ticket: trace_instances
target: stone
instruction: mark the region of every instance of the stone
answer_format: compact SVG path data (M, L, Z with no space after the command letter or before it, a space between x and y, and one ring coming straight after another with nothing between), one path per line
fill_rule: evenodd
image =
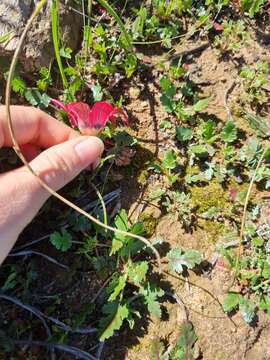
M52 1L49 0L44 6L41 12L34 21L27 35L20 57L20 62L23 68L27 72L34 72L38 70L43 66L49 66L54 59L54 51L52 39L51 12ZM0 0L0 57L11 58L18 45L19 38L25 26L35 7L37 0ZM71 7L74 6L73 1L66 1L66 5L60 4L59 16L61 40L65 46L75 50L80 46L83 21L82 16L72 11Z

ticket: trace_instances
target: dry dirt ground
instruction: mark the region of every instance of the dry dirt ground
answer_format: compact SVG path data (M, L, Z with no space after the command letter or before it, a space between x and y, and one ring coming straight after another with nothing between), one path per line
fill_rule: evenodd
M253 326L247 325L238 313L229 318L223 312L220 304L224 300L226 292L232 276L230 270L218 263L210 275L204 275L198 276L192 273L189 279L189 284L169 276L163 275L164 282L170 281L176 294L180 297L188 310L190 320L194 325L198 337L197 348L197 358L207 360L270 360L269 340L270 334L270 319L266 314L259 312L258 319ZM187 58L192 80L199 85L202 94L212 97L207 112L217 117L221 123L226 121L228 115L224 106L225 93L235 81L235 86L230 93L228 104L232 111L237 108L242 89L238 76L240 67L245 63L250 66L254 66L259 60L270 61L269 44L258 41L255 33L251 31L252 36L248 45L243 45L237 55L226 59L221 59L215 50L210 46L206 49ZM173 220L169 215L162 217L160 211L151 205L145 205L143 201L145 193L159 185L158 180L150 176L145 186L140 186L135 177L123 183L123 194L126 194L122 200L123 206L129 209L129 213L132 219L137 219L142 209L147 210L159 221L153 236L160 238L172 246L177 246L199 250L204 254L205 258L210 260L215 252L217 242L222 242L222 238L210 239L208 232L198 227L191 233L187 233L178 222ZM132 116L135 124L134 134L147 150L159 157L168 149L174 145L166 135L160 131L160 122L168 117L159 101L159 92L154 80L156 74L148 72L143 79L134 80L129 90L129 98L130 102L126 109ZM168 301L165 306L168 316L161 320L149 319L146 326L142 325L137 334L135 329L134 335L129 331L110 341L111 345L104 351L104 359L126 360L151 359L150 350L153 339L160 338L170 343L175 339L178 333L178 327L183 319L183 309L176 304ZM195 48L201 43L183 43L179 51ZM236 119L239 126L243 125L240 118ZM269 208L266 201L265 207Z

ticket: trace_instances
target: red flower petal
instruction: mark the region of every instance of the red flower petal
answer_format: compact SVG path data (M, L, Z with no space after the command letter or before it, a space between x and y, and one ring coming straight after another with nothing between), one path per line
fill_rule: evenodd
M70 119L72 126L79 128L83 133L87 134L91 134L95 135L106 126L106 123L110 120L115 122L117 115L121 116L126 125L128 122L128 118L126 114L122 109L115 107L111 104L107 102L99 102L95 103L91 110L88 104L81 102L73 103L66 105L59 101L52 98L51 102L58 107L64 110L68 115Z
M91 112L91 110L88 104L82 102L78 102L76 103L72 103L67 105L66 108L67 113L73 126L79 128L80 130L89 127L89 119Z
M122 109L115 107L111 104L106 102L98 102L93 105L89 119L88 123L90 128L100 129L105 127L107 122L110 120L114 122L116 121L116 115L120 115L123 119L126 124L128 123L128 118L124 111Z
M51 99L51 103L56 106L65 111L67 114L73 127L82 128L84 128L88 122L91 110L88 104L81 102L71 103L67 105L64 104L58 100L54 99Z
M51 99L51 103L56 106L65 111L67 111L66 105L58 100L56 99Z

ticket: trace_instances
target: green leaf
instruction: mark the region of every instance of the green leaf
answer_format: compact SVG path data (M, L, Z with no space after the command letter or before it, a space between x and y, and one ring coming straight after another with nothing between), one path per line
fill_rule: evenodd
M100 331L99 333L100 337L100 341L103 341L109 338L113 335L115 331L120 329L122 325L124 320L127 319L127 318L129 314L129 310L127 304L123 303L122 304L116 301L114 301L114 302L106 304L103 306L102 311L106 316L100 320L99 325Z
M148 263L145 261L134 263L130 260L128 263L126 272L131 280L134 284L139 286L144 280L145 282L147 271L148 273Z
M128 54L126 58L125 57L123 64L124 62L124 67L127 78L130 78L133 74L135 71L137 67L137 58L135 54Z
M142 242L136 239L130 237L126 237L125 244L125 245L120 251L120 256L126 257L130 257L136 255L134 254L138 254L141 249L145 246ZM143 222L137 222L128 230L133 234L144 236L144 226Z
M201 111L206 109L207 108L209 104L210 98L206 98L206 99L199 100L196 104L193 105L193 110L196 112L201 112Z
M87 255L89 256L93 251L96 248L97 244L97 237L95 236L88 236L84 238L84 243L81 247L80 246L76 252L78 254L83 254L87 256Z
M1 289L4 291L6 291L14 288L18 282L18 273L15 271L14 271L10 273L7 279L6 279L4 284Z
M27 88L27 87L25 82L21 77L17 76L13 78L12 83L12 89L15 93L19 93L20 95L24 95L25 92Z
M93 42L93 38L92 27L88 25L86 25L84 26L84 30L83 37L85 42L88 47L91 46L92 46Z
M127 231L128 231L128 217L126 211L123 209L121 209L119 213L115 218L115 227L120 230ZM122 235L115 233L112 242L112 247L110 252L110 256L114 254L120 250L123 246L125 242L126 238L124 235Z
M68 82L64 72L64 70L60 53L59 44L59 33L60 35L59 26L59 7L58 9L59 3L55 0L52 1L51 10L51 15L52 31L53 47L54 45L55 55L64 87L65 88L69 87L68 86Z
M161 94L160 100L163 105L165 109L168 113L172 113L175 109L176 105L174 101L169 97L167 95L163 94L162 96Z
M139 37L143 37L144 28L146 19L147 19L147 10L142 4L137 14L138 15L132 25L132 34L134 39L136 39Z
M125 287L127 279L127 275L125 274L118 277L118 282L108 300L109 302L114 301L117 297L122 291Z
M251 240L253 246L255 247L259 247L263 246L264 242L264 239L263 238L258 236L258 237L253 238L252 241Z
M119 213L115 218L115 220L114 222L116 227L121 230L126 231L128 230L128 217L127 213L125 209L121 209Z
M240 297L239 304L239 306L240 312L244 320L249 324L252 322L256 314L256 304L252 301L243 297Z
M14 33L14 31L11 31L5 34L1 35L0 36L0 44L2 44L10 40L11 36L12 37Z
M270 265L266 260L263 264L263 267L262 274L261 274L263 278L268 279L270 278Z
M230 292L225 299L223 303L223 310L227 313L231 312L233 310L239 305L239 294L231 292Z
M237 138L237 130L235 125L232 121L228 121L225 125L221 133L221 138L224 142L229 143L230 143L234 142Z
M51 98L45 93L41 94L39 90L35 88L29 88L25 91L24 95L27 101L33 106L37 106L46 108L48 107L51 100Z
M173 98L175 96L176 92L176 88L170 80L166 77L162 77L160 81L160 85L163 92L168 98Z
M112 246L111 250L110 255L112 255L120 251L120 255L127 257L131 256L138 252L144 245L141 241L134 239L128 236L122 235L115 233L112 242ZM121 230L130 232L134 234L141 235L144 233L143 228L143 223L139 222L134 224L131 228L128 225L128 217L126 212L123 208L115 218L115 227Z
M31 89L27 89L25 93L25 97L28 102L33 106L35 107L38 106L38 102L39 104L37 97L36 99L35 93L33 93Z
M252 114L248 114L247 113L246 118L248 121L250 126L256 131L257 135L263 138L266 138L270 136L270 124L268 120L257 115L256 116Z
M54 232L50 237L50 241L56 248L57 249L63 252L67 251L72 245L72 237L70 233L68 233L65 229L64 231L63 229L62 234L58 232Z
M199 128L198 135L208 142L212 143L216 138L216 126L214 122L215 121L209 120L207 122L203 122L200 126Z
M188 250L184 252L179 248L175 248L171 250L170 250L167 256L169 260L169 264L170 268L178 273L182 273L185 267L189 269L191 269L202 262L203 258L201 254L198 251L194 250Z
M176 138L181 142L183 142L191 140L193 136L193 133L191 128L188 128L180 126L176 126Z
M103 91L101 85L97 82L96 84L91 87L91 90L93 94L93 98L95 102L101 101L103 97Z
M193 356L194 354L194 346L198 338L196 334L193 326L191 322L184 322L180 327L180 336L178 337L176 345L172 353L172 359L183 360L187 359L191 360L195 360Z
M260 308L268 313L269 317L270 315L270 297L268 296L264 296L260 302Z
M177 162L177 158L175 153L174 150L170 149L165 154L164 158L162 162L162 164L166 169L171 170L175 169L176 168L178 164Z
M163 130L171 129L173 125L172 124L169 120L162 120L160 123L160 129Z
M241 0L242 6L244 10L244 11L248 11L250 17L252 18L259 12L261 8L267 1L268 0Z
M61 57L68 59L71 59L72 49L68 47L66 48L62 47L60 50L60 52L59 52Z
M160 304L158 300L158 298L163 296L165 292L161 289L147 283L145 287L144 288L140 288L139 292L144 296L144 300L147 305L148 311L153 315L158 318L161 318L161 309Z
M157 187L149 194L149 200L152 201L156 200L160 200L161 198L166 192L163 188Z
M186 175L185 180L187 183L188 184L196 183L201 182L205 182L206 180L206 179L203 173L199 173L201 174L190 174Z
M258 142L257 138L252 138L249 138L244 146L240 149L239 154L239 159L242 161L246 161L248 166L253 166L256 164L259 157L262 152L262 147L260 143Z
M198 157L200 158L204 158L209 156L213 156L215 154L215 150L211 145L207 144L197 144L199 145L194 145L190 146L189 151L194 154Z

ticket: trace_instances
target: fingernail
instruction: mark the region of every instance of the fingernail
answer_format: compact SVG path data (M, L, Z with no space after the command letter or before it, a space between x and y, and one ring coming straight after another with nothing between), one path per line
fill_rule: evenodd
M102 153L104 149L104 146L102 142L99 138L95 137L88 137L88 138L75 145L75 150L79 157L82 163L86 165L93 163L93 164L100 158Z

